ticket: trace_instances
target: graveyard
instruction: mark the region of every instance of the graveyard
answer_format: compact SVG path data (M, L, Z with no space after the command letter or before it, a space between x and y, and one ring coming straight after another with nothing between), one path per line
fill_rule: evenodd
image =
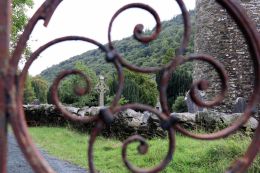
M84 36L64 36L56 38L32 50L28 40L34 38L30 35L38 20L43 19L46 27L61 0L46 0L30 21L25 11L33 6L33 1L29 0L22 2L14 0L3 3L7 9L0 7L5 13L0 12L0 17L4 18L4 29L0 30L0 40L0 49L3 53L3 57L10 57L10 62L2 60L3 68L0 76L4 82L0 84L3 94L0 100L4 116L0 116L0 172L5 173L8 164L8 172L46 172L100 172L104 173L155 172L191 173L244 172L255 173L260 172L259 142L260 124L259 90L260 39L259 35L260 29L260 0L234 1L220 1L196 0L187 10L182 0L176 0L176 6L181 10L170 18L161 20L156 11L148 5L140 3L134 3L123 6L113 16L108 26L108 40L100 42ZM48 66L36 75L31 74L30 68L35 59L47 56L43 52L54 45L67 41L79 41L93 44L95 48L86 46L83 51L75 56L67 55L67 59ZM155 24L150 29L135 23L132 34L113 40L112 35L120 31L112 32L112 27L116 19L124 10L139 8L151 14ZM81 47L75 44L68 49L64 48L60 53ZM10 28L12 17L14 20L12 28ZM6 155L10 155L7 162Z
M133 163L140 167L153 167L159 163L165 155L168 143L166 131L162 129L160 120L156 115L149 112L137 111L131 109L127 109L117 115L113 123L102 130L101 134L96 141L95 150L96 169L106 172L128 172L124 166L124 164L119 156L120 155L122 142L130 136L138 134L149 140L149 150L148 155L141 157L136 152L137 143L131 146L128 152L128 156ZM30 133L39 146L58 159L65 160L88 170L86 156L86 152L81 152L86 147L89 136L95 124L86 124L74 123L65 119L54 105L34 103L23 107L26 115L26 119L30 129ZM176 135L176 153L182 153L174 155L174 161L166 168L165 172L215 172L224 171L234 157L239 157L244 151L257 127L258 123L257 116L251 117L248 122L240 128L238 133L228 138L217 141L208 142L202 141L195 141L187 138L178 133ZM211 111L198 107L192 100L188 91L185 98L185 103L187 108L187 112L173 112L170 116L177 117L181 126L195 133L205 133L214 132L227 127L238 118L242 116L246 105L244 98L238 98L234 103L233 113L223 113ZM65 109L75 116L94 116L98 114L100 110L104 108L105 93L108 92L108 88L104 82L104 78L100 77L95 88L99 93L99 106L86 107L80 108L66 105ZM259 158L258 157L248 171L253 173L259 170ZM155 109L162 110L159 102ZM203 100L203 94L199 97ZM201 93L198 90L197 94ZM193 156L196 155L196 160Z

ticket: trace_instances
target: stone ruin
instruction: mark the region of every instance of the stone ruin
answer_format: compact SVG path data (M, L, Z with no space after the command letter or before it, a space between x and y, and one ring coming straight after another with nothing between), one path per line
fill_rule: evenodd
M226 10L219 6L215 0L196 0L196 16L195 47L195 54L204 54L211 55L223 64L229 76L229 90L222 105L214 108L215 111L230 113L234 110L234 104L238 97L243 97L247 101L253 90L254 78L253 63L245 40L240 30L231 17L227 14ZM201 79L207 79L210 84L210 88L207 90L206 95L207 101L219 93L221 84L217 75L213 67L203 62L196 62L194 68L194 72L193 76L195 81ZM260 31L260 0L236 0L245 8L247 13L255 23L256 27Z

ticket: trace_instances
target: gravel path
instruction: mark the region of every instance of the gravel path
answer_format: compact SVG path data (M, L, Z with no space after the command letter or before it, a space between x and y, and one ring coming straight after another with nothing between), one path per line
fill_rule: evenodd
M9 152L8 153L8 173L33 173L33 171L29 165L28 164L19 148L15 138L14 137L14 136L9 134L8 139L8 148ZM41 152L43 156L49 163L54 170L58 173L86 173L86 170L70 163L65 161L62 161L58 159L47 154L45 151L41 150Z

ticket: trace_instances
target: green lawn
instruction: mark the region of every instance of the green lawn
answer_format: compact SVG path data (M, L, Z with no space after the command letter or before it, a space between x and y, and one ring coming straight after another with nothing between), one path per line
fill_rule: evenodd
M232 161L243 153L248 145L250 138L248 137L241 137L238 135L231 137L225 140L211 141L212 142L194 140L177 134L176 141L176 149L173 160L170 164L163 172L184 173L216 173L223 172L229 166ZM87 168L87 147L88 135L78 133L67 128L41 127L30 128L30 132L37 144L53 155L61 159L66 160L81 166ZM95 143L94 158L94 162L98 170L105 173L109 173L128 172L123 164L121 156L121 141L99 137ZM137 144L133 144L128 150L130 160L136 165L142 167L152 167L159 163L165 155L168 145L168 140L160 139L149 140L149 152L145 155L139 155L136 149ZM248 172L255 173L260 172L260 159L258 159Z

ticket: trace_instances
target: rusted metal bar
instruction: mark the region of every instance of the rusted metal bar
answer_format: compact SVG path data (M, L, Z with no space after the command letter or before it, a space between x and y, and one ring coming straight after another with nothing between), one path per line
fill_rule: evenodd
M6 107L6 103L5 80L5 76L7 68L7 63L9 59L9 51L10 35L10 31L11 9L10 11L11 0L1 0L0 3L0 81L1 79L0 86L0 172L3 173L7 172L6 163L7 165L7 124Z
M132 172L145 172L153 173L161 171L169 164L173 157L175 146L175 129L188 137L204 140L214 140L226 137L236 132L239 127L248 121L254 106L259 102L260 88L260 38L259 34L249 18L239 4L237 0L216 0L216 2L223 6L234 19L243 33L248 43L254 64L255 76L256 80L253 93L250 99L244 114L228 127L215 133L209 134L194 134L183 128L179 125L176 117L170 117L170 112L167 103L166 91L170 77L177 67L188 61L204 61L212 65L218 73L221 79L222 87L220 94L215 97L212 101L203 102L196 97L194 90L198 88L202 90L206 90L208 86L208 81L201 80L194 83L191 89L191 97L198 106L211 107L220 104L228 90L227 82L228 78L227 74L221 63L209 55L195 55L185 57L185 51L188 44L191 32L191 26L188 12L183 1L184 0L176 0L182 12L184 24L184 31L183 38L177 53L167 65L160 67L139 67L129 63L117 51L113 44L111 34L113 22L119 14L131 8L139 8L147 11L153 16L156 22L156 26L154 31L150 36L142 35L143 25L138 23L133 30L133 35L136 40L145 44L150 42L157 38L161 31L161 22L159 16L155 10L148 5L140 3L134 3L126 5L119 9L112 18L108 28L108 41L109 43L107 47L92 39L78 36L69 36L56 39L42 46L33 53L26 63L20 74L16 75L18 63L31 33L37 23L41 18L45 21L44 25L47 25L56 9L63 0L46 0L29 21L16 46L11 59L9 53L11 15L11 0L0 0L0 173L6 173L7 143L7 124L9 118L13 129L14 134L26 158L36 173L52 173L54 172L38 151L29 135L24 113L23 108L23 93L26 76L31 65L44 50L53 45L65 41L79 40L93 44L105 53L105 59L114 65L118 74L118 86L115 98L109 107L100 111L97 116L87 117L77 117L64 109L58 97L58 85L67 75L79 75L84 78L87 84L87 88L76 88L76 94L81 95L89 92L91 80L81 72L76 70L68 70L61 73L54 82L52 86L52 95L54 103L64 116L70 120L85 123L96 123L96 127L94 128L89 141L88 155L90 172L96 172L93 160L93 146L97 136L105 126L111 123L117 115L118 112L128 109L134 109L148 111L158 116L161 121L161 125L163 129L168 131L169 145L167 154L160 164L153 168L149 169L137 168L128 161L127 156L127 145L135 141L140 142L139 150L140 154L145 154L148 148L146 140L137 135L130 137L123 143L122 154L122 158L127 168ZM163 110L161 112L149 106L136 103L119 106L119 102L124 86L124 76L123 67L136 72L145 73L155 73L159 71L163 71L160 90L160 100ZM238 159L226 172L242 173L246 171L259 151L260 145L260 124L247 151L242 158Z

